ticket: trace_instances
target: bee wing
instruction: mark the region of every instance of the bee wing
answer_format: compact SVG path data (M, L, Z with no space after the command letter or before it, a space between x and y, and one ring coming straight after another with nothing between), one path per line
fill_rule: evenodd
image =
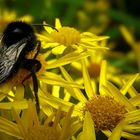
M14 67L14 66L18 59L21 52L26 45L26 43L27 45L26 40L24 40L17 42L18 43L12 45L8 47L7 46L3 46L0 50L0 83L1 83L8 78L8 77L11 73Z

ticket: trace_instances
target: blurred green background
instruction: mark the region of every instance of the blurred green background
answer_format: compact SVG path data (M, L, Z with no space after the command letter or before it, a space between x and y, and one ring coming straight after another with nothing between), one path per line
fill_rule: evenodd
M133 26L137 29L140 25L139 23L140 21L139 16L140 12L139 8L140 2L139 0L110 0L39 0L41 1L35 0L0 0L0 8L2 9L15 10L17 14L17 15L21 16L22 15L29 14L33 16L35 21L46 20L51 22L53 21L55 17L59 17L62 21L63 24L73 25L78 26L80 21L79 17L81 13L79 12L84 12L83 16L88 17L89 17L89 19L90 23L84 23L82 24L86 24L85 29L96 23L97 24L101 24L101 22L99 18L99 14L107 14L111 21L110 24L112 28L113 24L112 26L113 22L115 25L121 23L123 23L129 26ZM137 31L140 30L139 28Z
M60 18L63 24L66 25L70 25L79 27L82 30L86 30L90 28L90 27L94 25L99 26L105 22L105 17L103 17L103 15L108 17L109 22L108 25L109 25L105 32L109 34L110 33L114 32L113 36L115 39L115 32L117 35L117 32L115 28L118 24L124 24L128 26L133 26L135 29L137 34L140 35L140 31L139 33L140 27L140 21L139 16L140 12L139 8L140 2L139 0L108 0L38 0L0 0L0 8L1 10L5 9L9 10L16 11L17 15L20 16L28 14L32 15L34 18L34 22L45 20L49 22L53 22L56 17ZM81 20L86 21L86 22L81 23ZM106 21L107 23L107 18Z

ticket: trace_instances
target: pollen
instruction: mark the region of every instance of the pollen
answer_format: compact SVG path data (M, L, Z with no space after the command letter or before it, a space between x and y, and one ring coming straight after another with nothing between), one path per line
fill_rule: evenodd
M84 108L84 112L87 111L89 111L91 114L93 120L95 124L95 130L97 131L101 130L105 130L110 129L108 130L115 128L115 127L124 117L125 112L126 114L125 106L124 106L120 104L111 97L107 96L95 96L95 97L91 99L91 100L87 102Z
M60 134L58 130L51 126L43 126L45 125L41 126L41 125L38 127L33 126L33 128L30 128L27 133L26 140L57 140L59 138Z
M68 47L72 45L77 44L80 42L80 34L76 29L69 27L63 27L59 29L57 30L59 31L55 31L51 33L53 40L54 41L60 43L62 45L64 45Z

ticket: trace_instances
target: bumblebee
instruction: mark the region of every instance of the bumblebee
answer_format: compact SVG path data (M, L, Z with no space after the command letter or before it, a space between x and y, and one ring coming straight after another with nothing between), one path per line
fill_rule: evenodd
M37 111L39 112L39 101L37 93L38 91L38 84L36 74L36 72L40 70L41 66L41 63L36 58L40 50L41 45L40 42L41 41L38 41L33 29L32 26L24 22L19 21L15 21L8 24L2 35L0 45L0 84L4 82L12 77L22 68L27 70L31 73L22 81L22 83L30 77L32 77L33 81L33 88L35 95ZM28 59L26 58L27 54L36 49L37 50L35 54L32 59Z

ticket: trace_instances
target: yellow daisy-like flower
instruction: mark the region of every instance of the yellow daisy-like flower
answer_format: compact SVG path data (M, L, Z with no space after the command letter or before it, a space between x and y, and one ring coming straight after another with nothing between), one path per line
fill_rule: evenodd
M99 86L99 90L94 90L94 84L92 83L88 73L86 65L84 60L83 59L82 64L83 78L85 90L85 94L82 93L80 89L76 88L68 88L64 91L65 96L63 100L59 98L52 96L49 97L49 98L45 95L41 94L43 100L42 101L47 103L55 108L58 108L58 104L62 106L64 110L68 110L67 109L70 105L75 104L75 108L73 114L74 116L78 116L82 118L83 118L87 111L91 114L92 119L94 123L95 129L96 131L100 130L104 133L109 137L109 140L114 140L114 138L119 139L123 137L131 139L138 139L140 138L138 134L140 125L139 122L140 121L139 102L136 98L139 98L139 94L135 91L132 85L136 79L139 75L140 74L137 74L133 76L128 80L123 80L123 85L121 89L119 89L106 79L107 74L106 69L107 69L107 65L106 61L103 61L102 64L101 69ZM71 77L64 68L61 67L61 71L64 77L69 81L73 81ZM72 102L68 102L71 96L77 99L79 103ZM126 93L132 98L129 99L127 98ZM134 114L132 113L135 112ZM121 133L116 133L119 132Z
M33 18L31 17L33 16L27 15L21 17L17 17L16 12L12 11L4 10L0 10L0 31L2 31L7 25L9 23L13 21L18 20L29 22L29 23L32 22Z
M92 53L90 57L86 58L85 62L86 60L86 65L88 69L89 74L92 80L96 80L95 79L98 81L97 79L99 78L101 69L101 65L102 61L106 56L107 55L111 52L110 51L104 52L100 51L96 51ZM116 75L119 73L120 73L120 69L118 69L108 64L108 79L112 81L116 81L114 82L118 81L119 83L119 76L115 76ZM80 62L81 61L78 61L71 63L72 68L71 66L70 70L72 71L76 71L75 74L76 72L81 76L76 78L80 78L76 80L80 81L82 77L81 78L82 73L81 75L82 71L82 66ZM105 41L101 41L101 46L103 47L108 46L106 39ZM113 74L114 76L112 76Z
M100 50L105 50L108 48L103 47L100 45L100 41L105 40L109 37L105 36L97 36L89 32L85 32L81 33L77 30L74 28L66 26L62 26L59 20L60 19L56 19L54 28L44 26L46 32L44 32L41 34L37 34L39 39L42 41L42 47L45 49L51 49L52 54L59 56L62 55L66 57L66 59L68 54L70 59L71 56L71 60L74 56L75 58L77 55L81 57L82 53L84 56L82 57L86 57L90 55L93 51ZM45 21L44 24L46 24ZM49 68L51 68L50 65ZM66 61L65 58L64 60ZM66 62L69 63L71 62ZM78 61L78 58L77 59Z
M64 117L62 114L62 112L60 108L58 109L56 113L54 112L49 116L47 118L45 117L40 117L40 119L38 118L36 110L34 105L30 100L28 103L28 110L24 111L26 110L23 111L21 116L19 116L17 111L14 108L13 111L13 116L16 122L17 123L14 123L2 117L0 117L0 131L5 133L9 135L19 139L30 140L39 140L37 139L44 140L63 140L70 139L70 137L74 134L77 127L78 126L74 124L74 120L72 123L71 113L72 115L73 107L71 107L65 115Z

